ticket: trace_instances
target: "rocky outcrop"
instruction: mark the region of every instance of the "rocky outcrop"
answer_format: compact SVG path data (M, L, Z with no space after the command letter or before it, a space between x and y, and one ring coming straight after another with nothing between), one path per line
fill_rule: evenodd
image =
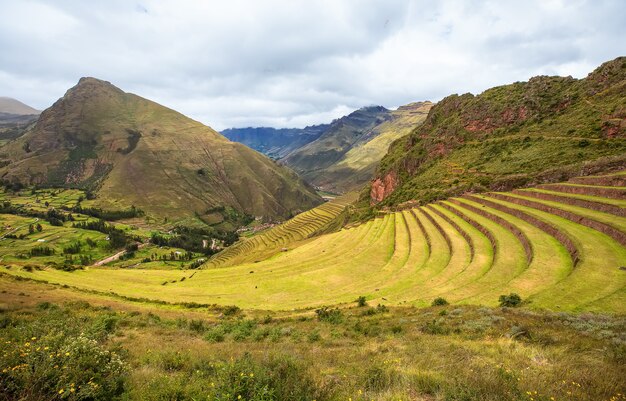
M383 200L396 189L398 185L398 181L397 174L392 171L384 176L382 179L378 178L372 181L370 195L372 205L380 202Z

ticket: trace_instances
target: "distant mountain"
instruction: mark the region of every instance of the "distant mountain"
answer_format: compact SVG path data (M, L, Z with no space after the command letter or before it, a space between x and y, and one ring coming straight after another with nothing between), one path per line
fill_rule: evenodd
M377 207L394 206L409 200L428 202L469 191L502 190L548 182L564 181L569 177L588 174L610 167L626 166L626 57L621 57L602 65L583 79L542 76L532 78L528 81L492 88L479 95L466 94L448 96L434 106L423 124L391 145L387 154L381 161L366 200Z
M321 203L321 198L291 171L248 147L230 141L212 129L175 111L133 94L127 93L107 82L92 78L83 78L51 107L43 112L35 127L20 138L0 148L0 175L5 181L44 185L86 188L96 192L98 206L117 209L134 205L153 215L175 219L217 221L236 212L271 218L283 218Z
M286 156L295 150L317 139L329 126L328 124L309 126L301 129L295 128L286 128L280 129L265 127L232 128L224 130L221 133L232 141L239 142L260 152L265 154L274 159L279 159Z
M31 126L34 121L36 121L40 113L41 112L15 99L7 97L0 97L0 146L9 141L17 138L24 134Z
M318 139L291 153L280 161L295 169L306 181L324 190L341 193L360 188L370 180L378 162L386 152L389 145L392 141L408 133L423 121L432 104L429 102L411 104L392 111L380 106L365 107L335 121L330 126Z
M19 115L38 115L42 112L35 109L15 99L7 97L0 97L0 113Z

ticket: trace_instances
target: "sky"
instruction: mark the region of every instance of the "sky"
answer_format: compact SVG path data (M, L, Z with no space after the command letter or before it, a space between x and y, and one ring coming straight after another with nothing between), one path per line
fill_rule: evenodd
M603 62L626 55L626 1L530 0L461 1L337 0L195 0L89 0L0 0L0 96L10 96L41 110L48 107L84 75L104 79L126 91L151 99L217 129L252 126L297 127L328 122L363 106L380 105L390 108L421 100L437 101L452 93L480 93L486 89L540 75L569 75L581 79Z

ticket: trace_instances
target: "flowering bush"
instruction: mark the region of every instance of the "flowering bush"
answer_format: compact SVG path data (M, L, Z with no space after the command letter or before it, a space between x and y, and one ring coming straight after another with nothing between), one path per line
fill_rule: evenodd
M80 400L112 400L123 393L126 365L117 353L107 350L101 343L83 334L75 332L76 327L70 324L60 328L54 317L62 317L54 313L47 316L54 318L47 322L15 322L0 332L0 394L6 399L51 400L55 399Z

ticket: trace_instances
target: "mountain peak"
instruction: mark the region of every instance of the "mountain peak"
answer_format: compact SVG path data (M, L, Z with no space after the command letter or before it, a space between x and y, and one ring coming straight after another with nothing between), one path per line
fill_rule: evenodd
M76 85L68 90L68 92L72 92L84 90L90 91L97 90L112 90L121 93L125 92L112 84L108 81L103 80L92 77L81 77Z

